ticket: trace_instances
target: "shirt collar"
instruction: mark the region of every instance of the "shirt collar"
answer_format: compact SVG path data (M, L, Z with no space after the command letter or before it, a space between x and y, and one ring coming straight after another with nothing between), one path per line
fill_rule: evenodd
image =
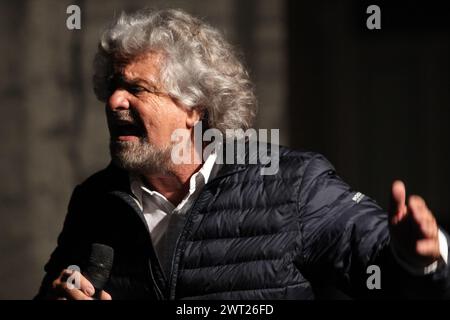
M216 164L217 154L214 150L208 156L199 171L195 172L190 178L189 183L189 191L175 209L181 209L188 201L191 196L201 190L205 184L216 176L220 168L220 164ZM161 202L166 203L166 207L174 207L163 195L156 191L146 187L141 177L131 173L129 176L130 187L141 209L143 209L143 197L149 196Z

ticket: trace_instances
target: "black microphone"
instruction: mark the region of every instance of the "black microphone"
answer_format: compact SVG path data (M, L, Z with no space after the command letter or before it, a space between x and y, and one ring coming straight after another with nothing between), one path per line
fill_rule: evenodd
M114 254L114 250L109 246L103 244L93 243L91 248L91 252L88 263L83 273L83 274L91 283L95 289L95 293L93 296L94 299L100 299L100 293L103 289L109 278L113 263Z

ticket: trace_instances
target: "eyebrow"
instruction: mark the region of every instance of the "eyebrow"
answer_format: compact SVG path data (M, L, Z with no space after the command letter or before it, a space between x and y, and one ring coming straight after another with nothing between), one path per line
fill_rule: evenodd
M135 85L141 83L143 83L152 88L158 88L158 87L155 82L147 80L148 79L138 78L128 78L122 74L120 73L115 73L112 78L116 81L116 82L129 85Z

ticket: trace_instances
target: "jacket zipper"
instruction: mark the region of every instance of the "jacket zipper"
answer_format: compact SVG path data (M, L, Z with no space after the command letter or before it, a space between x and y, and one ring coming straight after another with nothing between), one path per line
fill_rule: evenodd
M176 255L178 249L181 244L181 240L184 236L186 232L186 227L188 223L190 218L194 213L194 212L198 211L196 206L199 200L202 196L208 189L208 187L220 179L213 179L205 185L198 196L194 201L190 209L186 214L186 218L184 222L183 228L182 228L179 236L178 237L174 248L172 261L171 266L171 271L169 276L168 293L168 300L175 300L176 295L175 292L176 283L176 279L178 275L178 271L175 265L176 260L180 260L181 256L177 259L177 253Z
M180 245L181 239L184 235L186 231L186 227L190 217L193 215L197 208L196 207L197 203L204 193L204 192L208 190L208 187L216 183L225 177L236 173L245 169L243 168L238 168L238 169L230 172L226 172L226 173L222 175L218 175L208 182L203 188L198 196L195 200L190 209L186 214L186 218L183 227L179 236L178 237L174 248L172 261L171 266L171 271L169 276L168 291L168 300L175 300L176 294L175 288L176 286L176 279L178 275L178 271L175 267L175 260L177 260L177 251ZM181 255L178 259L181 259Z
M124 192L118 192L112 192L113 194L117 196L128 204L139 217L144 226L147 231L146 234L148 238L152 250L156 257L156 264L157 262L159 268L162 268L161 267L157 258L156 252L153 246L153 243L151 239L150 234L147 223L141 214L142 213L135 208L135 203L133 203L134 199L131 196ZM150 260L148 266L149 269L151 278L153 282L153 284L156 289L159 301L160 300L166 300L166 298L163 293L158 284L154 276L153 269Z
M186 218L184 222L183 227L178 237L174 248L172 261L171 264L171 271L169 276L168 295L168 300L175 300L175 288L172 290L173 289L171 288L176 286L176 278L178 274L178 273L175 267L175 260L177 260L177 254L178 248L180 245L181 238L183 237L186 231L186 227L190 217L191 217L194 211L195 208L196 210L196 205L201 195L205 190L206 185L200 194L195 200L191 208L186 214ZM173 291L173 295L172 296L172 291ZM180 258L178 260L182 258L180 256Z
M165 300L165 298L161 290L158 285L156 280L154 276L151 264L151 262L149 262L149 269L150 273L153 283L154 287L155 287L157 292L158 300Z

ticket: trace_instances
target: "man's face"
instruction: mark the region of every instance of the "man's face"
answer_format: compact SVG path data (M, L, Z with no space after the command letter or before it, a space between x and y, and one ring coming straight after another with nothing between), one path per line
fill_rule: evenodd
M147 53L124 65L115 66L115 73L111 82L110 95L106 104L106 112L111 139L110 144L111 155L114 162L126 170L141 173L165 173L169 171L171 166L170 156L172 143L171 136L175 129L191 129L192 123L198 120L198 113L194 110L189 110L169 97L161 87L159 79L159 68L161 64L162 55L155 53Z

